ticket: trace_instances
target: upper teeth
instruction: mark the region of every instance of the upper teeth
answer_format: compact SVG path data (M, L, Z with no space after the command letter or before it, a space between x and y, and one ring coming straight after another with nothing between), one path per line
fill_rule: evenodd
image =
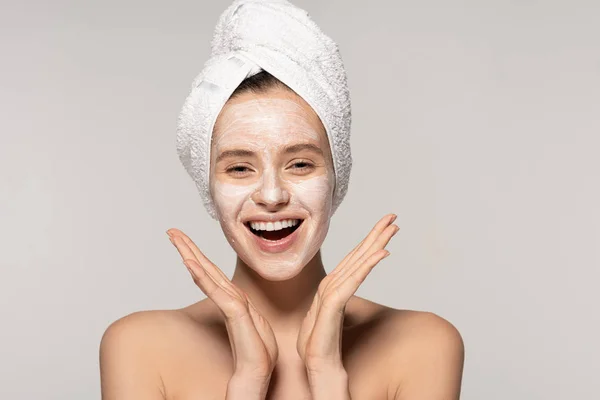
M273 222L263 222L253 221L249 222L252 229L257 230L264 230L268 231L281 230L281 229L294 226L298 224L300 220L296 219L290 219L286 220L282 220Z

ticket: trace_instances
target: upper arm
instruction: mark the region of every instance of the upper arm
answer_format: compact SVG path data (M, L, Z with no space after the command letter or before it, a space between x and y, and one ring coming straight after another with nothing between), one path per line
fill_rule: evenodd
M399 378L395 393L394 400L458 400L460 395L464 358L464 343L458 330L447 320L432 313L419 313L402 347L402 352L404 360L403 376Z
M151 321L152 317L148 312L137 312L122 318L112 323L105 331L102 338L99 351L102 400L165 400L164 389L156 362L156 357L152 350L152 337L151 330L157 325Z

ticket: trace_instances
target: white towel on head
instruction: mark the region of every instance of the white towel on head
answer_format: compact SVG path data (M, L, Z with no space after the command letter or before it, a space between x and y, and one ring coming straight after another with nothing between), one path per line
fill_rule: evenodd
M336 180L332 212L336 210L347 192L352 162L350 145L351 106L346 74L337 44L321 30L305 11L284 0L236 0L223 12L217 23L211 45L211 56L195 79L178 118L176 144L178 155L185 168L196 184L208 212L213 218L217 218L209 187L210 152L212 132L217 116L232 93L244 79L265 70L290 87L310 105L320 118L326 130L331 148Z

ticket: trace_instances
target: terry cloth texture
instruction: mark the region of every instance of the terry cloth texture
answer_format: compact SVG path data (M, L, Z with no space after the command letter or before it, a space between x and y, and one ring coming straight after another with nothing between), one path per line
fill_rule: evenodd
M350 144L351 110L350 97L345 69L337 44L321 30L306 12L285 0L235 0L221 15L216 26L211 44L211 54L203 69L193 81L191 88L178 117L177 126L176 147L181 162L196 184L206 209L213 218L217 218L209 187L210 152L213 127L220 111L232 93L244 79L265 70L290 87L310 105L320 118L326 130L331 148L336 180L333 201L333 213L337 209L347 191L352 163Z

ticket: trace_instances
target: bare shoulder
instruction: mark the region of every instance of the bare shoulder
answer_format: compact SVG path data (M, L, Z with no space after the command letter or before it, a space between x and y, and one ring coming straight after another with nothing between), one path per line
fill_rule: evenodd
M364 326L369 325L376 325L386 329L384 330L391 333L385 339L389 341L386 345L407 350L416 351L426 343L429 348L433 343L463 346L462 338L457 328L449 321L433 312L404 309L398 309L379 304L360 297L354 297L352 301L351 320L351 324Z
M144 311L130 314L111 323L103 334L100 344L99 352L102 398L107 399L126 397L141 397L153 400L160 400L166 398L165 390L160 371L160 352L156 345L161 343L160 338L164 336L166 326L170 325L171 313L159 311Z
M411 359L411 369L415 370L415 363L430 365L436 359L444 359L451 363L459 361L464 352L464 342L458 329L448 320L432 312L425 311L405 310L389 308L386 312L396 339L390 346L404 357Z
M393 371L393 375L388 377L393 393L388 397L396 399L412 398L416 397L426 399L446 398L451 399L458 398L464 361L464 342L458 329L448 320L432 312L397 309L378 304L358 297L355 303L355 309L362 310L361 325L378 327L372 330L377 337L377 345L382 354L386 354L383 362L377 363L383 371Z
M163 347L162 344L169 347L167 339L172 339L179 335L184 336L194 333L201 334L201 325L196 324L183 309L173 309L171 310L157 310L137 311L120 318L109 325L102 336L101 346L111 344L123 343L132 344L136 343L137 346L146 347L150 346L158 352Z
M172 387L178 387L178 380L186 378L187 371L193 371L199 376L212 377L211 371L218 371L219 363L225 370L229 366L227 357L228 349L227 334L220 322L219 316L206 300L182 309L140 311L129 314L111 323L104 332L100 345L100 364L103 398L112 398L109 394L117 391L122 394L125 386L137 385L136 389L129 387L131 395L151 399L172 398ZM131 379L134 370L136 379Z
M157 310L137 311L127 315L111 323L104 333L101 344L117 340L134 342L141 346L150 346L158 352L163 350L173 351L173 340L197 339L199 337L206 339L211 336L218 336L223 333L222 328L224 328L223 320L214 303L206 299L180 309Z

